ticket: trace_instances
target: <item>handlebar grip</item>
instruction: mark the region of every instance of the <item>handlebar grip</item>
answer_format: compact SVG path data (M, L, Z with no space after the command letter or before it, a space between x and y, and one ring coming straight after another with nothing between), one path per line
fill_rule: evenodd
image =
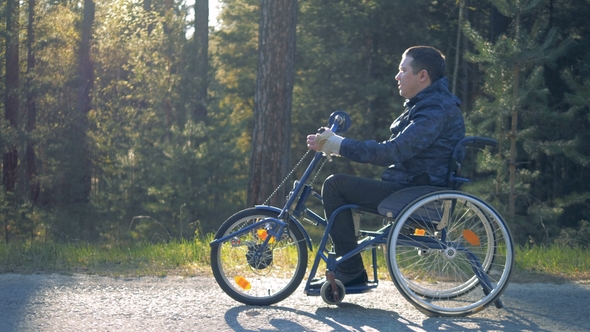
M351 118L346 112L342 111L335 111L330 115L329 122L329 128L336 134L341 134L347 131L351 124Z

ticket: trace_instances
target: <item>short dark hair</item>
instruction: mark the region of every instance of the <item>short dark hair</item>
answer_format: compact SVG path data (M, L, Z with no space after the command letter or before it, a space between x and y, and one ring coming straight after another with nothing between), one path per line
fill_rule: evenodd
M411 66L414 74L416 74L422 70L426 70L430 77L432 83L444 76L446 70L445 57L443 53L433 47L427 46L416 46L409 48L404 52L404 56L412 58Z

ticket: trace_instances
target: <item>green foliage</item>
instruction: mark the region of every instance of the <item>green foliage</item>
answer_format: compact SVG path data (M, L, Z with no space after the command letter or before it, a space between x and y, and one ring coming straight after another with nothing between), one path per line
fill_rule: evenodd
M255 93L257 59L259 10L258 1L226 0L224 4L224 9L220 15L222 23L220 29L213 32L210 39L212 45L210 49L213 57L212 65L215 72L215 81L212 86L213 100L212 104L220 110L225 117L216 116L221 126L235 128L232 140L236 141L238 152L245 155L249 153L253 127L254 91Z
M486 75L482 88L483 95L477 100L469 117L469 132L476 135L495 137L499 142L496 160L483 166L488 170L495 170L494 184L486 188L478 188L486 192L493 192L494 201L511 221L517 240L523 241L530 237L549 240L559 231L558 222L564 210L545 198L546 194L539 191L539 183L547 183L550 175L538 166L548 158L554 158L556 153L563 157L574 143L564 142L564 138L572 134L568 129L566 116L549 106L549 91L545 84L545 68L555 66L557 59L565 55L572 46L572 37L561 39L556 28L549 27L541 1L490 1L500 12L513 20L507 32L493 42L486 40L468 22L463 29L476 50L465 55L468 60L480 64ZM492 157L488 154L485 158L490 161Z
M32 71L25 74L26 62L21 60L21 87L18 95L20 108L19 113L20 123L18 128L8 128L2 119L2 152L8 142L19 150L19 179L15 191L4 196L3 203L10 202L10 208L4 215L3 239L16 241L38 237L45 237L48 227L52 224L61 228L63 222L53 214L56 205L65 206L80 199L79 191L82 187L78 180L84 174L79 162L84 154L75 148L75 144L68 145L63 142L83 142L82 119L76 111L78 98L77 81L77 48L80 33L76 28L79 22L79 14L77 6L69 7L65 4L54 4L37 11L35 30L36 43L32 46L36 65ZM35 153L39 161L37 164L38 180L42 189L35 200L30 197L25 175L24 151L28 143L35 143ZM35 116L36 129L30 132L23 127L27 124L25 88L33 92L37 107ZM23 3L20 11L21 27L26 26L27 8ZM20 51L21 59L26 59L27 50L21 37L22 47ZM5 59L3 49L1 58ZM78 231L81 225L76 225Z
M234 173L234 168L242 166L234 151L234 142L230 142L233 126L221 127L225 119L223 111L217 112L217 106L213 105L209 124L193 122L189 114L193 108L190 100L182 99L179 92L191 89L183 85L191 82L182 79L189 54L183 46L185 41L182 17L177 17L175 21L146 12L139 6L131 6L125 1L120 1L121 11L107 10L99 44L104 47L96 51L105 57L96 58L102 74L97 92L97 110L92 116L95 129L91 133L96 145L96 163L100 175L94 202L110 218L118 219L117 233L111 234L108 227L103 235L114 239L137 215L147 215L161 225L154 228L141 225L133 231L146 239L163 235L175 237L192 236L197 221L210 230L225 217L225 209L237 209L236 204L241 202L242 196L231 189L240 181L224 175ZM111 36L123 36L118 39Z
M28 198L23 166L19 170L20 182L15 193L0 193L0 235L3 240L25 242L100 240L110 243L133 241L167 242L213 231L228 216L245 206L256 75L259 11L259 0L222 0L221 24L210 29L208 119L199 122L191 117L195 108L194 48L191 44L188 2L153 1L148 12L141 1L117 0L96 0L96 13L91 52L95 75L92 109L86 116L79 113L78 49L83 10L77 2L38 0L35 29L35 70L26 74L26 38L21 38L21 83L28 77L37 102L36 127L32 132L10 126L0 116L0 150L16 144L21 159L27 142L34 142L41 193L36 201ZM587 19L590 8L583 3L561 0L499 0L466 3L464 18L470 22L461 30L469 39L457 44L459 2L418 0L409 5L401 0L372 0L357 2L318 0L299 0L296 70L293 100L291 160L296 161L306 152L305 137L325 124L330 113L340 109L351 113L353 125L345 137L382 140L389 136L388 126L403 110L403 99L398 94L395 77L402 52L410 45L434 45L447 55L447 73L455 73L470 134L497 137L500 148L468 157L463 172L475 181L464 188L489 200L509 219L518 241L554 242L585 246L586 222L590 217L590 149L590 79L590 26ZM329 173L341 172L377 178L383 169L337 159L325 165L317 180L317 187ZM5 96L5 43L0 43L0 96ZM92 175L90 202L80 197L86 166ZM505 16L506 30L499 34L492 16L493 8ZM28 2L21 2L21 28L26 26ZM19 115L25 114L25 88L22 83ZM515 133L510 128L514 113L518 119ZM515 197L514 217L510 211L510 195ZM510 163L515 166L514 180L510 180ZM0 16L5 18L4 2L0 2ZM2 23L0 36L7 31ZM6 100L0 97L2 111Z

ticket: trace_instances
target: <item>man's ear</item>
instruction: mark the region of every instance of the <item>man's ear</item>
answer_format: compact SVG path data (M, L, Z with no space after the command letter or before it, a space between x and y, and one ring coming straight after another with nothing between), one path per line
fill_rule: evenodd
M429 75L426 69L423 69L419 74L419 81L423 83L431 83L431 80Z
M419 76L419 80L423 82L427 80L428 78L429 80L429 76L427 71L425 70L427 69L424 69L420 71Z

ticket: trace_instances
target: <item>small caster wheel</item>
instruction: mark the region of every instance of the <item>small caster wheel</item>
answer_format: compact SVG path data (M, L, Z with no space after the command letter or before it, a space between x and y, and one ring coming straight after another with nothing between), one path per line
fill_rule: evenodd
M346 292L344 284L339 280L335 279L335 283L336 281L337 291L333 292L330 282L326 281L322 286L320 290L321 297L326 303L331 304L336 304L340 303L344 299Z

